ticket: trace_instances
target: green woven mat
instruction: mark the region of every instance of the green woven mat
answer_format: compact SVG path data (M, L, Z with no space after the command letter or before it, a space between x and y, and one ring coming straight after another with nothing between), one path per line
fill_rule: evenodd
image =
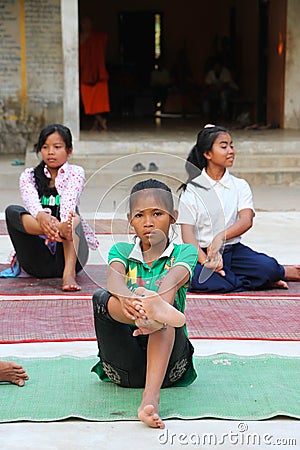
M162 418L196 419L205 417L242 420L257 420L269 418L278 415L285 415L300 419L300 358L269 355L246 357L229 354L218 354L207 357L196 357L195 362L198 378L191 386L183 388L170 388L162 390L160 409ZM11 358L4 359L19 361L26 369L31 379L21 388L5 383L0 383L0 422L8 422L24 420L31 421L55 421L71 417L97 421L136 420L136 411L140 402L142 390L121 388L111 383L102 383L90 369L98 358L76 358L72 357L46 358Z

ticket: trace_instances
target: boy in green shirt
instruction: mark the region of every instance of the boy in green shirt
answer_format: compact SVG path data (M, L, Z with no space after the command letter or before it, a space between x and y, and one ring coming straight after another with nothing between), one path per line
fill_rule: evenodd
M198 257L196 247L184 244L179 245L169 241L169 227L176 221L177 213L174 208L171 190L162 182L155 180L147 180L134 185L130 195L130 210L128 218L136 233L137 237L135 244L119 243L113 246L109 254L109 267L107 277L107 291L101 288L96 291L93 297L95 327L98 343L100 361L93 369L102 380L108 380L125 387L144 388L142 401L138 409L138 418L151 427L164 428L164 424L159 415L159 403L160 389L164 387L189 385L197 378L192 362L193 348L187 337L184 312L187 287Z

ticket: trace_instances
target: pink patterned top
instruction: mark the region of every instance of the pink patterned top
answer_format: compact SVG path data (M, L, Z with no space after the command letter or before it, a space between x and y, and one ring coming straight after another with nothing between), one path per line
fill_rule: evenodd
M61 221L63 222L67 221L69 212L74 210L80 205L80 197L85 185L85 178L84 169L81 167L76 165L72 165L67 162L59 169L55 181L55 186L60 197L60 209ZM34 172L34 168L28 168L20 175L20 184L19 182L21 196L27 209L33 217L36 217L39 212L44 210L40 201L38 193L35 185ZM80 215L84 232L88 245L93 250L97 250L99 243L92 229L85 219ZM48 178L52 178L48 170L46 165L44 169L45 174Z

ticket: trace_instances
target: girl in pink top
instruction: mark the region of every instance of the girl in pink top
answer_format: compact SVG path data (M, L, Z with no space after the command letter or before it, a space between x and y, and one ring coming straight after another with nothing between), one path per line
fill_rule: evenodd
M92 230L84 219L79 214L79 200L85 184L85 177L83 167L69 164L68 159L72 152L72 135L68 128L59 124L54 124L46 127L41 131L36 148L36 153L41 152L42 160L35 168L28 168L20 175L20 192L26 208L15 205L8 206L5 211L7 228L14 247L19 265L29 274L37 278L62 277L62 291L77 291L81 289L76 280L76 274L83 268L87 261L89 248L96 249L99 244Z

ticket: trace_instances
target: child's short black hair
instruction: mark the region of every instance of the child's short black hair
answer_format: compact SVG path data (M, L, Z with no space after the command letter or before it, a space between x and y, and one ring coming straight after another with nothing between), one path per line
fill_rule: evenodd
M172 192L170 188L164 183L160 181L153 179L148 179L137 183L133 187L130 193L129 202L129 207L130 213L132 213L134 200L134 194L141 191L146 190L151 190L154 195L156 189L158 197L163 201L163 202L166 209L170 215L173 215L174 209L174 204Z

